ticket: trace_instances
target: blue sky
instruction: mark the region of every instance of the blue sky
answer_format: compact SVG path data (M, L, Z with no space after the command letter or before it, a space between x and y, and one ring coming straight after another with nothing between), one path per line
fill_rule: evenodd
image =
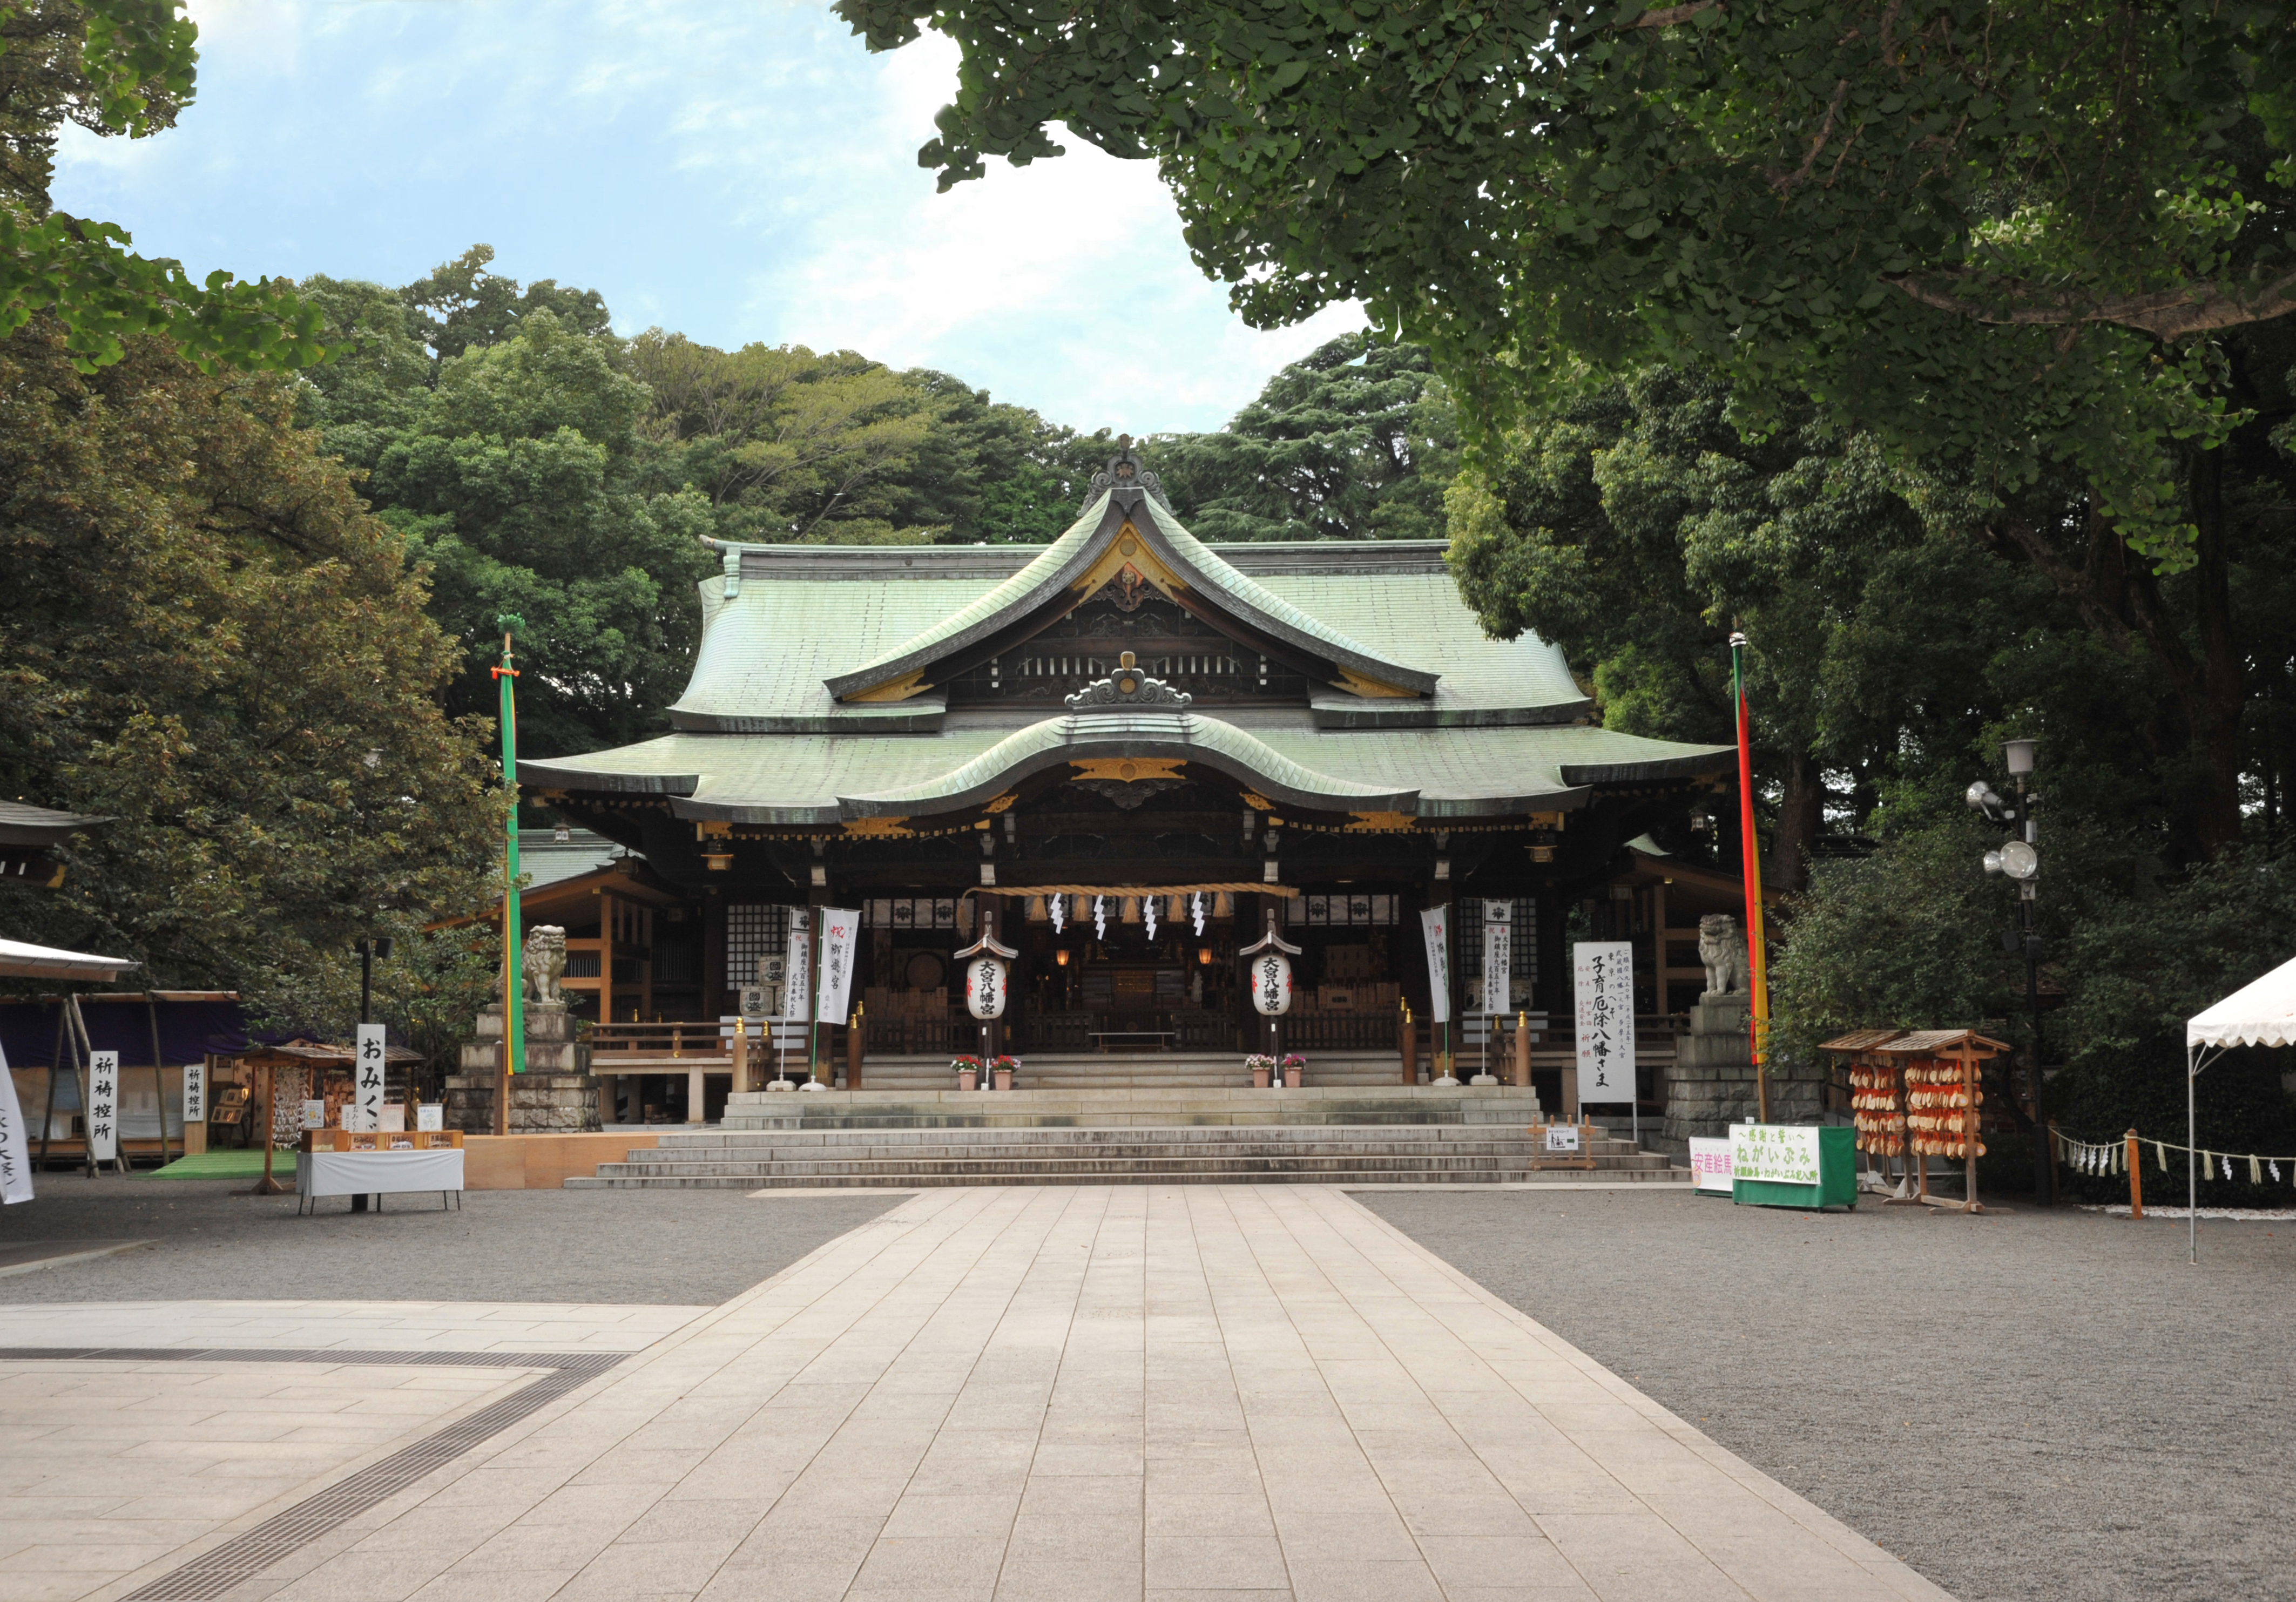
M899 366L932 365L1070 425L1139 432L1218 427L1279 367L1362 319L1349 307L1276 333L1248 330L1187 258L1172 205L1148 163L1117 161L1071 140L1070 155L938 194L914 157L954 78L955 49L937 38L872 57L824 5L771 0L193 0L202 38L199 96L178 128L148 141L102 140L67 127L54 195L62 209L122 224L143 252L248 275L327 274L400 284L480 241L496 246L497 271L600 289L625 332L657 323L723 347L755 340L850 347Z

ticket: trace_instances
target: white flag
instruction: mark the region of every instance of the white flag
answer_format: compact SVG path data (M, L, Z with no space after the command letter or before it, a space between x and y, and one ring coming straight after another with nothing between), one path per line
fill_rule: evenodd
M785 990L785 1021L807 1023L811 1017L810 1004L813 993L810 911L802 907L791 909L787 937L788 981Z
M90 1155L96 1162L114 1160L118 1153L119 1101L119 1058L118 1050L100 1050L90 1053L91 1081L89 1104L85 1119Z
M1636 1028L1631 945L1625 942L1581 943L1574 944L1575 1018L1578 1099L1583 1102L1602 1103L1629 1102L1636 1099Z
M1510 982L1512 964L1512 903L1501 899L1484 903L1481 1011L1488 1015L1503 1015L1510 1010Z
M34 1200L33 1177L29 1164L29 1134L24 1126L11 1071L4 1050L0 1050L0 1204L14 1204Z
M857 910L824 909L824 918L818 1018L824 1023L835 1025L846 1019L857 943L857 931L862 914Z
M1422 911L1421 914L1427 956L1431 998L1431 1021L1437 1023L1447 1022L1450 1016L1450 977L1447 942L1447 906L1439 906Z

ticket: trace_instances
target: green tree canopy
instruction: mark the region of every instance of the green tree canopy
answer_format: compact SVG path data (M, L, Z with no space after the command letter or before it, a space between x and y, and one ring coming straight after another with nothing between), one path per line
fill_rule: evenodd
M9 796L118 820L75 846L60 891L0 887L0 912L12 934L141 960L152 985L234 985L259 1010L293 1018L293 1002L338 964L354 936L483 902L503 813L485 756L485 723L447 716L438 698L456 666L455 647L425 615L426 583L400 535L361 507L347 475L292 425L292 382L265 376L204 376L156 337L130 340L121 362L83 374L59 322L42 315L0 342L0 783Z
M1457 463L1456 411L1424 349L1355 332L1340 336L1275 374L1259 396L1219 432L1160 436L1145 443L1176 507L1197 535L1210 540L1439 538L1444 535L1442 497Z
M182 0L0 0L0 335L20 328L35 314L51 312L65 332L67 351L83 372L124 358L127 340L142 333L160 333L202 372L223 366L278 370L320 360L317 313L299 300L285 280L242 282L220 270L194 284L176 260L134 256L129 234L114 225L54 212L48 196L57 132L67 120L98 135L147 137L171 127L194 94L197 32Z
M2285 0L2137 6L2005 0L1851 0L1795 4L1385 5L1336 0L1200 0L1076 13L1002 0L954 10L928 0L840 0L837 9L875 49L898 47L933 27L963 52L955 98L919 158L948 184L980 175L991 154L1020 163L1059 153L1054 123L1119 157L1153 159L1177 198L1194 254L1255 324L1286 323L1337 300L1364 299L1380 327L1428 344L1479 421L1505 420L1525 389L1546 397L1650 362L1704 364L1735 386L1751 413L1814 396L1840 420L1910 455L1966 458L1980 487L2006 494L2061 463L2111 527L2170 568L2186 564L2197 521L2177 441L2217 439L2228 424L2214 336L2296 310L2296 258L2288 254L2296 36Z

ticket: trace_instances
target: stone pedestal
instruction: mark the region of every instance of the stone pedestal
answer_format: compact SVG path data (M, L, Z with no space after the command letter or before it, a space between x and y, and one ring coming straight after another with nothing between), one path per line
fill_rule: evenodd
M596 1132L601 1129L599 1083L590 1073L590 1048L574 1039L574 1022L562 1003L530 1002L524 1017L527 1071L512 1076L508 1132L514 1134ZM444 1118L447 1126L472 1133L492 1133L495 1128L495 1102L503 1045L503 1018L499 1009L480 1014L476 1039L461 1049L461 1073L447 1077Z
M1756 1122L1759 1116L1759 1099L1748 1027L1750 1001L1742 995L1714 996L1710 993L1691 1009L1689 1032L1677 1038L1677 1060L1668 1073L1666 1116L1657 1137L1645 1144L1677 1155L1687 1153L1689 1138L1726 1138L1730 1124ZM1796 1073L1773 1062L1767 1070L1770 1123L1807 1124L1821 1121L1823 1073Z

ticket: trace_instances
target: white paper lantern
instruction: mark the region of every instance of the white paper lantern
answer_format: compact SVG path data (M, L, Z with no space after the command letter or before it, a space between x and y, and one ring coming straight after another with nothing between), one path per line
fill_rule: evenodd
M1292 970L1288 957L1279 951L1268 950L1252 957L1250 970L1254 1007L1262 1017L1277 1017L1288 1013L1292 1001Z
M990 1020L1001 1018L1006 1001L1005 967L1002 960L985 955L972 960L966 970L966 1001L971 1015L977 1019Z

